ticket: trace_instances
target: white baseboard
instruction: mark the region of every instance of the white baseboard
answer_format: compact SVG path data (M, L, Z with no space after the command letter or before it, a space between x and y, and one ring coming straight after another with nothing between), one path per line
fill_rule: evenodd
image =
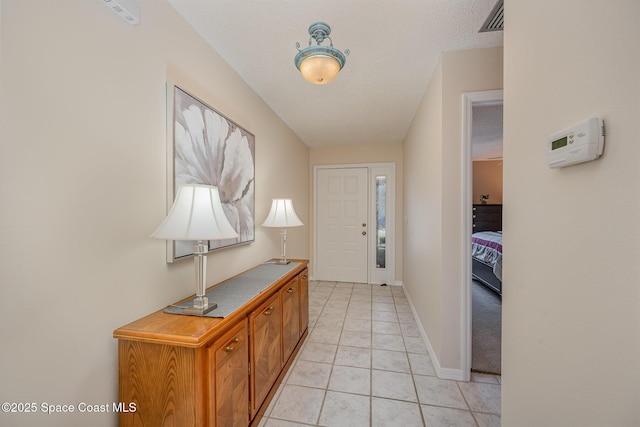
M460 381L464 381L464 376L462 370L460 369L445 368L441 367L439 360L429 340L428 336L421 323L412 301L404 286L403 291L416 321L418 328L423 339L434 366L436 373L439 378Z

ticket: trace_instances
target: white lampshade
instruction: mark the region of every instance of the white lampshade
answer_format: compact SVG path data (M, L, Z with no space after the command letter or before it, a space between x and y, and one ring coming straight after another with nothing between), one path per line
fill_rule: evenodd
M261 226L270 227L277 227L281 228L299 226L304 225L298 217L294 209L293 204L291 199L273 199L271 209L267 217Z
M338 61L333 57L322 55L313 55L315 56L310 56L300 64L300 70L303 77L309 82L313 84L327 84L334 80L340 71L341 67Z
M205 185L189 184L180 186L173 204L165 220L150 237L169 240L221 240L239 237L229 222L224 213L217 187Z

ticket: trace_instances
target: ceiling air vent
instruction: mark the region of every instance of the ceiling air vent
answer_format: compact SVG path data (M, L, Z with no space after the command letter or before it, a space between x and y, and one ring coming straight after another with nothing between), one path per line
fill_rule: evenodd
M498 0L485 21L479 32L501 31L504 30L504 0Z
M117 14L130 24L135 25L140 24L140 8L138 0L102 0L105 5L113 10Z

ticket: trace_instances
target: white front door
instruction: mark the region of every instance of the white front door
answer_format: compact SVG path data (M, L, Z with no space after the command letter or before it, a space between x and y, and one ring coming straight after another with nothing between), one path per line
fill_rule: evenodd
M340 169L317 169L317 198L316 202L317 218L317 267L316 280L322 280L367 283L368 235L368 168L353 167Z

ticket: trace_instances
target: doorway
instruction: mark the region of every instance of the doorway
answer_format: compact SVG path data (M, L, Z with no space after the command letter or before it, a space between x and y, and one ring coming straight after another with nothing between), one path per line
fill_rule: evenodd
M472 306L473 302L472 291L472 268L471 245L473 229L472 209L473 201L473 178L472 151L473 117L474 107L503 105L503 90L475 92L463 94L462 141L462 179L463 185L462 198L462 239L461 243L462 265L462 303L461 318L462 332L461 355L463 380L469 381L472 367Z
M315 203L314 216L314 279L321 280L360 283L391 284L395 282L395 164L391 163L342 165L314 166L314 199Z

